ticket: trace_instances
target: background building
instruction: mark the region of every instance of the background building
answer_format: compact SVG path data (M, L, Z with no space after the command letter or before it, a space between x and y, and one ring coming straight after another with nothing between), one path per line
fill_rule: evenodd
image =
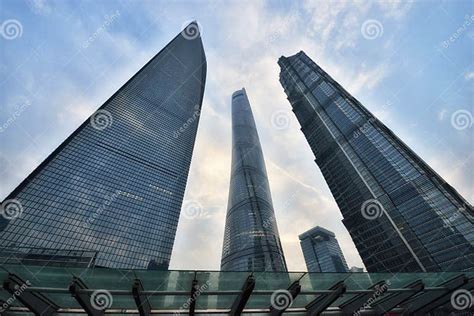
M281 245L273 208L264 159L255 123L248 98L244 89L232 93L232 160L231 175L228 204L221 264L221 269L228 271L287 271L286 263Z
M472 206L462 197L391 131L304 53L304 51L288 58L280 57L279 64L281 68L280 81L319 166L344 217L343 222L350 233L368 272L427 271L474 271L474 214Z
M359 267L353 266L349 269L349 272L353 272L357 273L364 272L364 269Z
M97 251L96 265L121 268L167 268L172 250L197 130L206 76L206 59L196 23L191 23L109 99L71 135L2 202L2 216L0 220L0 245L4 250L25 247Z
M317 226L298 236L299 237L308 272L348 272L348 267L345 259L334 233L322 227Z

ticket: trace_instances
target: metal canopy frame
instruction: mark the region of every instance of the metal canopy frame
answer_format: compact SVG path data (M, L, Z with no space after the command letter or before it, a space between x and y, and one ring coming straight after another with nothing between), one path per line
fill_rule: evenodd
M247 278L243 286L242 285L242 290L241 292L236 298L233 304L230 312L229 315L234 316L242 315L241 314L255 287L255 280L252 274L247 277Z
M446 298L450 299L450 296L453 291L467 284L469 279L463 274L455 277L439 285L440 290L431 292L423 292L415 296L407 301L402 305L404 309L408 313L420 313L424 308L432 306L437 302L446 300Z
M133 296L139 312L140 316L146 316L150 315L152 308L147 296L143 294L144 289L142 283L140 279L135 279L132 289L132 294Z
M401 291L385 295L376 300L376 301L371 307L375 309L379 313L382 315L390 311L424 289L424 283L420 280L416 280L415 282L411 283L403 288L409 291Z
M44 295L36 291L26 291L27 287L24 286L29 283L14 274L9 274L6 280L4 280L3 287L8 292L16 299L17 299L32 312L36 315L47 316L51 316L60 308Z
M346 287L344 281L340 281L334 285L330 288L328 293L321 294L317 297L305 307L307 310L307 315L311 316L312 315L318 315L325 310L335 301L343 294L346 292Z
M292 303L301 291L301 286L299 282L299 280L297 280L289 286L288 291L291 296L291 301ZM291 306L289 305L283 308L279 309L278 309L273 306L270 306L270 315L273 316L280 316Z
M474 278L472 277L468 279L468 280L465 284L451 291L446 293L441 297L439 298L434 302L428 305L421 308L417 311L417 314L421 315L426 314L433 311L439 307L444 307L444 308L449 310L453 306L449 306L451 299L451 295L454 290L461 289L462 289L473 292L474 288Z
M369 288L367 293L361 293L356 295L352 298L345 302L340 305L339 307L343 313L351 314L355 311L360 310L368 302L370 298L374 297L375 293L380 289L386 286L386 281L380 281L370 287Z
M146 316L156 314L224 314L237 315L249 313L276 315L296 313L311 315L346 315L360 310L362 315L378 315L388 312L421 315L434 311L455 311L450 303L452 292L461 289L474 291L474 273L470 272L458 273L428 273L380 274L358 273L337 274L325 273L261 273L188 271L137 271L132 279L116 280L115 276L123 275L122 270L106 269L63 269L61 274L55 274L60 268L47 267L33 273L30 269L20 269L16 266L8 266L2 270L13 270L8 273L0 271L0 279L3 279L3 294L0 290L0 301L3 305L12 304L3 308L8 315L19 315L28 312L44 316L78 314L97 316L111 313ZM277 290L281 290L281 285L289 281L290 285L287 290L291 295L293 304L280 311L270 305L270 297ZM91 297L98 288L89 288L85 283L94 284L102 290L107 290L114 298L114 306L103 310L95 309ZM186 309L177 307L176 297L190 298ZM21 295L16 295L17 302L13 304L9 298L21 287L22 291ZM25 280L34 280L39 282L25 287ZM203 301L204 308L197 308L196 303L198 299ZM366 304L372 296L377 298L368 308ZM206 284L214 284L205 288L198 285L207 280ZM391 286L383 287L389 279L393 280ZM81 278L75 276L74 271L81 272ZM61 280L52 278L59 275ZM115 287L115 282L119 282L120 286ZM363 283L368 289L361 288ZM77 303L70 299L71 295ZM61 301L63 306L57 305ZM230 296L235 298L229 301Z
M82 280L78 277L74 277L69 287L69 290L71 294L76 300L79 304L89 316L100 316L104 315L104 310L99 310L93 307L91 303L91 297L86 291L88 288Z

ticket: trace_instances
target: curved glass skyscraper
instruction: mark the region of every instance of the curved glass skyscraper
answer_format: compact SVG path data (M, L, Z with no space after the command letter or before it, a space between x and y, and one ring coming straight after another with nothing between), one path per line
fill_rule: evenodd
M91 250L97 252L96 265L118 268L167 268L169 264L194 145L203 96L206 73L206 61L197 23L191 23L110 98L13 191L2 204L2 213L0 217L0 245L5 251L31 247L46 249Z
M232 160L231 175L226 222L221 265L221 270L228 271L288 271L282 249L274 213L263 155L255 123L248 98L244 89L232 93Z
M280 79L304 134L316 158L318 164L344 217L343 222L348 230L369 272L474 271L474 214L472 206L461 196L391 131L304 53L300 52L294 56L280 58L279 63L281 68Z

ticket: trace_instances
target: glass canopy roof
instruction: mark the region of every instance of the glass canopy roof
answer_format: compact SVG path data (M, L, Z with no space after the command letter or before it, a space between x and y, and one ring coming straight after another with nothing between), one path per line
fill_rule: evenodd
M82 315L99 315L202 314L220 314L224 315L261 314L281 315L282 313L294 315L348 315L383 314L387 312L423 315L434 310L447 313L472 310L472 293L474 289L474 272L456 273L401 273L397 274L373 273L315 273L293 272L288 273L193 271L124 270L100 268L81 268L47 267L28 265L2 265L0 275L3 285L0 295L0 315Z

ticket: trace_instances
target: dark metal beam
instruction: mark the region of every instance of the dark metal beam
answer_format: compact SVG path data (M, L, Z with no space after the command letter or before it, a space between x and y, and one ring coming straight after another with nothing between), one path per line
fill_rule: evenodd
M253 276L249 275L246 280L242 288L241 292L236 298L233 304L230 312L229 315L233 316L237 316L241 315L242 312L255 287L255 280Z
M132 289L132 294L133 296L139 312L140 316L149 316L151 312L151 304L150 304L147 296L143 294L144 288L140 279L135 279Z
M79 304L89 316L100 316L104 315L104 310L100 310L93 307L91 303L91 298L84 290L88 289L84 282L80 278L74 277L69 287L69 291Z
M38 316L50 316L54 314L54 313L60 308L44 295L38 292L30 291L24 291L28 286L28 281L24 281L19 277L14 274L9 274L7 278L3 284L3 288L7 291L25 306L33 313Z
M196 292L197 294L198 288L198 281L195 279L193 279L191 289L190 297L189 314L190 316L194 316L195 314L195 309L197 297Z
M450 306L451 296L455 290L452 291L448 293L447 293L434 302L422 308L417 311L416 315L422 315L427 314L444 305L446 305ZM467 282L463 285L456 289L464 289L468 291L470 291L474 290L474 278L469 278Z
M385 281L379 281L367 289L373 291L370 293L361 293L356 295L350 299L339 306L343 313L348 315L363 308L364 304L368 303L370 299L375 297L376 294L379 290L379 295L376 297L380 297L386 291L382 290L387 286Z
M301 290L301 286L299 282L300 281L296 281L292 283L288 289L288 292L291 296L291 298L287 297L289 301L288 306L284 306L280 309L279 309L272 305L270 307L270 315L273 316L281 316L285 310L289 308L291 304L300 292Z
M424 288L424 284L420 279L404 287L404 289L409 289L409 291L405 291L387 294L383 297L371 305L372 308L377 314L382 315L390 311L407 300L423 290Z
M445 296L450 296L451 293L458 288L468 283L468 278L462 274L451 279L435 287L441 287L445 290L423 292L409 300L405 302L402 306L407 313L418 313L418 311L430 306L435 303L441 300Z
M342 280L334 285L329 289L332 292L325 294L321 294L317 296L314 300L307 305L305 307L307 311L307 315L310 316L318 315L324 311L346 291L346 286Z

